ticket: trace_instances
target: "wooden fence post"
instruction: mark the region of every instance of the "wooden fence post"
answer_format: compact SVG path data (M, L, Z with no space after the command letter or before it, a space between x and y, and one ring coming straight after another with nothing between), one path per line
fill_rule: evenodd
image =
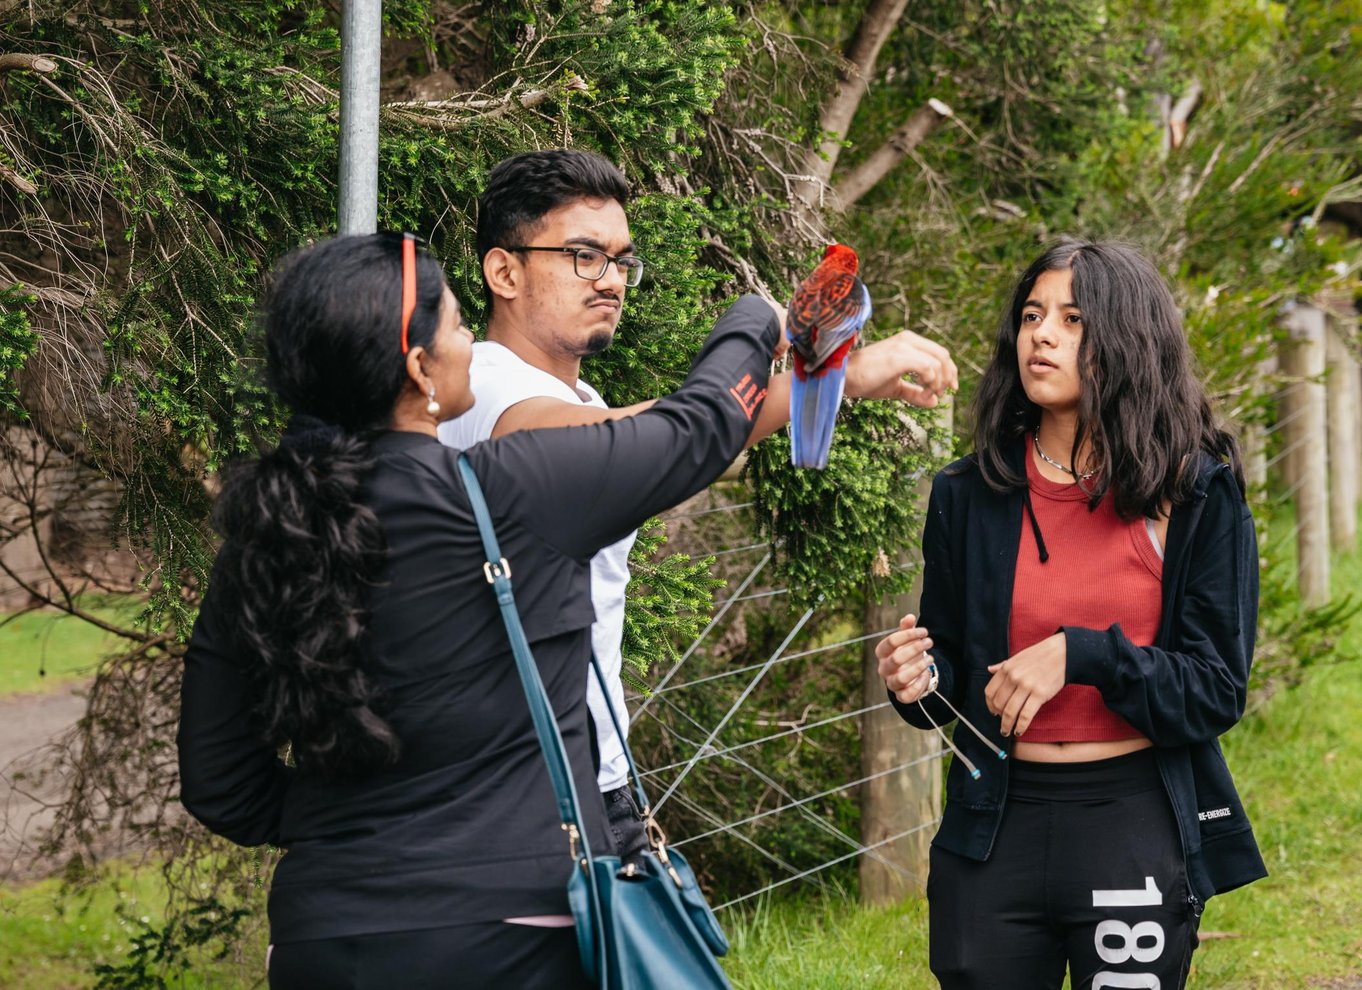
M1260 488L1266 484L1268 467L1267 450L1267 429L1262 423L1254 422L1243 426L1241 430L1241 443L1246 481L1249 486ZM1252 391L1255 400L1261 400L1278 374L1278 359L1274 353L1258 363Z
M1297 519L1298 584L1302 600L1310 606L1329 601L1329 512L1328 497L1326 389L1321 380L1326 368L1326 313L1310 302L1298 301L1284 314L1283 323L1290 333L1290 339L1282 344L1281 367L1291 381L1286 390L1283 420L1288 455L1284 459L1287 485L1295 500Z
M942 807L942 772L939 757L941 746L937 735L908 726L891 707L862 715L862 777L883 774L861 785L861 843L868 847L905 832L906 836L876 848L877 856L864 853L859 860L860 898L865 904L885 904L925 894L929 848ZM904 613L915 612L921 591L921 568L910 593L867 603L863 624L866 634L895 627ZM886 702L886 688L878 673L874 637L863 645L864 707ZM932 480L930 471L919 484L919 504L924 511ZM941 425L950 430L952 413L948 405L940 410ZM909 563L911 558L903 553L898 563ZM912 762L906 769L891 770Z
M1330 528L1333 547L1349 553L1356 547L1359 492L1359 450L1362 440L1358 432L1360 391L1359 365L1344 343L1342 324L1350 316L1355 325L1357 315L1348 299L1340 306L1331 306L1331 317L1327 331L1326 357L1328 367L1327 392Z

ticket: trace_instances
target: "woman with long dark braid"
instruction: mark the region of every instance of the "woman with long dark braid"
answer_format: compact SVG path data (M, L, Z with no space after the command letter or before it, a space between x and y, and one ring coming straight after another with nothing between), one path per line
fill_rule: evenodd
M230 473L215 514L224 539L187 653L179 744L183 802L208 828L243 845L273 844L286 849L270 886L272 988L585 987L564 891L573 861L494 597L484 577L482 545L452 451L436 440L436 425L469 407L470 338L436 261L401 235L333 239L297 253L278 268L264 307L269 385L295 414L278 447ZM637 416L592 426L516 433L467 450L490 505L502 550L514 566L520 611L583 798L596 794L584 690L593 617L587 562L594 552L712 482L744 447L750 416L730 388L745 377L761 390L780 329L772 307L745 296L718 321L681 390ZM602 804L586 799L582 809L592 849L610 850Z

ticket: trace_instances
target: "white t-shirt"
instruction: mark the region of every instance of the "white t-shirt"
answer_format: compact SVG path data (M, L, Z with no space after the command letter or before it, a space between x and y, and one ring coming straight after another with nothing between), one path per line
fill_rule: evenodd
M490 437L497 421L508 408L529 398L548 397L607 409L607 405L595 389L578 379L575 390L553 375L532 366L501 344L489 341L474 343L469 381L476 400L471 409L455 419L441 423L438 429L440 442L460 450ZM627 732L627 712L621 678L625 590L630 578L628 558L636 533L599 551L591 560L592 599L595 615L591 640L622 728ZM597 783L603 792L625 785L628 771L622 744L615 731L594 673L588 670L587 699L596 728L601 763Z

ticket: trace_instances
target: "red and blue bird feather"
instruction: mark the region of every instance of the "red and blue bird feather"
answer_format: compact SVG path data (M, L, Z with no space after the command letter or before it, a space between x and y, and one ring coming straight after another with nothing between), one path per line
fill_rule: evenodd
M797 287L788 309L787 332L791 342L794 373L791 388L790 410L792 463L797 467L825 469L844 388L847 356L858 340L872 310L869 292L857 276L858 258L852 247L834 243L827 248L822 260L808 278Z

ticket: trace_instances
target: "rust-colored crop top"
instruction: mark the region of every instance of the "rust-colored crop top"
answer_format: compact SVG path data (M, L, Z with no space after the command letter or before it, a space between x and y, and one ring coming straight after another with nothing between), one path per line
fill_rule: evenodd
M1027 467L1032 509L1049 559L1042 564L1031 520L1023 514L1009 627L1010 655L1055 633L1062 624L1103 630L1116 623L1134 645L1151 645L1156 637L1161 616L1162 560L1144 520L1125 521L1116 516L1110 496L1089 512L1086 495L1079 485L1052 482L1041 475L1031 454L1031 437L1027 435ZM1105 705L1098 689L1087 685L1068 684L1040 709L1020 741L1033 742L1105 741L1139 737L1139 732Z

